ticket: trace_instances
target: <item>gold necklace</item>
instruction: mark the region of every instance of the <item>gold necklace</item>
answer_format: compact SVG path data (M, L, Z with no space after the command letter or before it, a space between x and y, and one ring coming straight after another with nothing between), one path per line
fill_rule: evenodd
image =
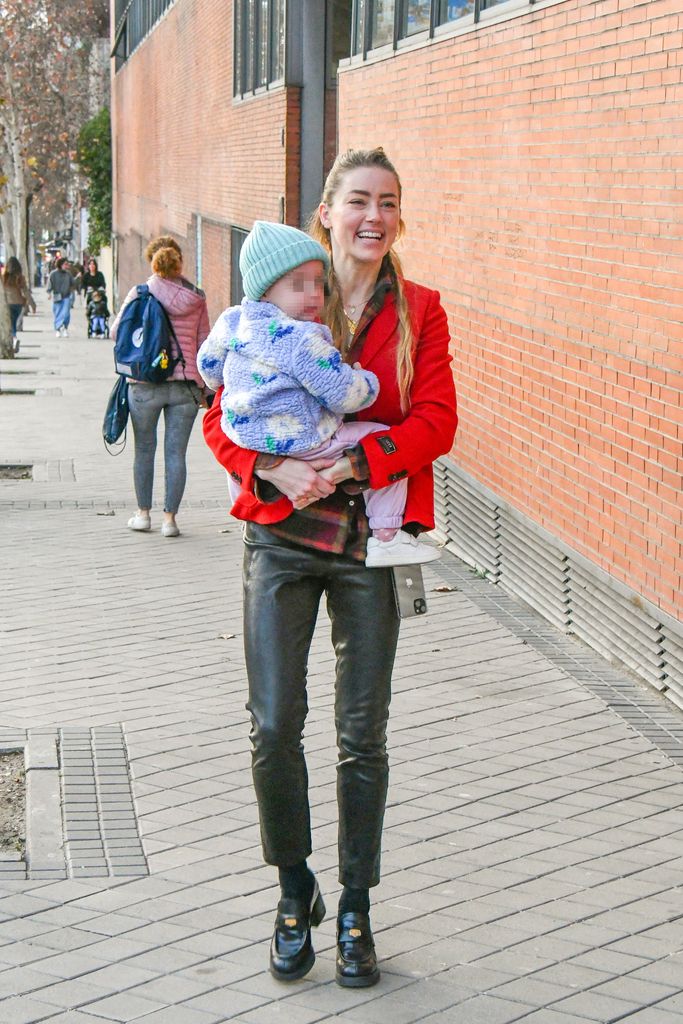
M354 335L361 317L367 303L374 292L374 285L372 291L368 293L365 297L354 305L344 305L344 313L349 331L352 336ZM355 314L359 308L362 314L357 319L353 319L350 314Z
M344 313L348 329L351 336L354 335L358 325L359 320L353 320L344 309Z

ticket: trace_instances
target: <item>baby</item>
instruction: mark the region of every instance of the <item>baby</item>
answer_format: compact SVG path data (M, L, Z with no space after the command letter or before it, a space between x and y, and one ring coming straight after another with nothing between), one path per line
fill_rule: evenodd
M94 336L104 336L106 332L106 318L110 316L106 296L102 291L96 289L91 292L87 305L86 311L90 320L91 330Z

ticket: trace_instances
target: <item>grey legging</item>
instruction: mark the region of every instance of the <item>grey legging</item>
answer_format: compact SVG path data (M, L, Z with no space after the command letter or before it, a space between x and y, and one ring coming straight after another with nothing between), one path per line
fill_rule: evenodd
M157 425L163 409L165 430L164 444L165 484L164 512L177 513L184 492L186 480L186 451L200 400L200 389L193 383L189 384L184 381L170 381L158 384L140 383L131 384L128 389L130 414L135 436L134 483L139 509L150 509L152 505L154 465L157 441Z

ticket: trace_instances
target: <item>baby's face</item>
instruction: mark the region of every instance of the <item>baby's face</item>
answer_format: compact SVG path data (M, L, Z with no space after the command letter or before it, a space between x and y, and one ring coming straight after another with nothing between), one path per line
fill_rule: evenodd
M320 318L324 304L324 267L320 260L311 260L295 268L276 281L264 294L263 299L277 306L288 316L294 319L305 321L314 321Z

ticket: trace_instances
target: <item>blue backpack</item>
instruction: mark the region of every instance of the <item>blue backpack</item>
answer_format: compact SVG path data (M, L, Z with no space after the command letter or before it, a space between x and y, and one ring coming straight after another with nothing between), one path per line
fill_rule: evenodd
M114 351L116 373L135 380L156 383L163 382L170 376L178 362L186 365L168 314L162 305L151 293L147 285L139 285L137 289L137 295L125 308L117 327Z

